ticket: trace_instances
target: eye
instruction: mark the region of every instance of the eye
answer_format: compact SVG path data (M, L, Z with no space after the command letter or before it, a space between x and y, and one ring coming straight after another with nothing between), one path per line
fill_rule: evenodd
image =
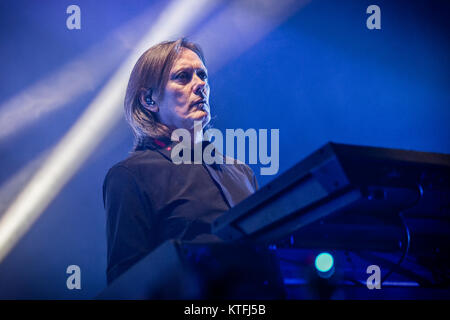
M188 76L187 72L183 71L183 72L178 73L175 78L179 80L187 80L189 76Z
M208 76L205 71L201 70L196 74L198 75L200 79L205 80L209 77Z

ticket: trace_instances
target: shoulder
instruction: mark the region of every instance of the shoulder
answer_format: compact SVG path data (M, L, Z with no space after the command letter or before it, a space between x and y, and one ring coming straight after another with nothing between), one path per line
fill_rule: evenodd
M160 175L159 173L164 171L164 167L167 162L157 151L151 150L140 150L132 153L125 159L113 165L106 173L103 183L103 194L104 202L108 197L122 198L126 195L130 196L134 194L136 196L147 189L151 181L158 180Z
M137 179L142 175L144 171L152 170L156 172L160 170L163 166L167 164L167 160L160 154L154 150L145 149L147 150L136 151L131 154L125 159L117 163L110 168L107 173L105 179L106 180L109 178L116 176L122 176L126 175L131 176Z
M157 164L161 162L161 160L166 160L162 156L158 151L149 149L144 149L146 150L141 150L132 152L127 158L115 164L112 168L117 167L124 167L133 170L142 166L146 166L150 164Z

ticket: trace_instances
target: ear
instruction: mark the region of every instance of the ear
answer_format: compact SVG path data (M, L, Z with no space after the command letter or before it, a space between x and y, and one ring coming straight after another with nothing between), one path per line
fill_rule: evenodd
M147 89L141 88L139 92L139 100L142 106L143 106L147 109L153 112L158 112L159 110L159 108L156 103L153 97L152 96L152 91L151 89ZM155 102L152 105L151 101Z

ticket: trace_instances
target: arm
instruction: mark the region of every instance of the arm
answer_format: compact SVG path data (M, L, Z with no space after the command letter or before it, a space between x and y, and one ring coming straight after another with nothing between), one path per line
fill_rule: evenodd
M114 166L108 173L105 179L103 187L103 199L107 217L106 229L107 235L107 278L108 284L151 251L155 246L155 234L152 229L152 220L153 218L151 206L148 199L144 194L133 174L126 167L120 166Z

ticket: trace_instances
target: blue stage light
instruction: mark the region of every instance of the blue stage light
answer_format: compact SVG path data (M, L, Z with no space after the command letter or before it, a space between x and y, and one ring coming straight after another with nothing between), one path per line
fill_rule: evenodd
M318 271L322 273L327 273L331 270L333 269L334 264L334 260L332 255L326 252L324 252L317 255L315 261L315 266Z

